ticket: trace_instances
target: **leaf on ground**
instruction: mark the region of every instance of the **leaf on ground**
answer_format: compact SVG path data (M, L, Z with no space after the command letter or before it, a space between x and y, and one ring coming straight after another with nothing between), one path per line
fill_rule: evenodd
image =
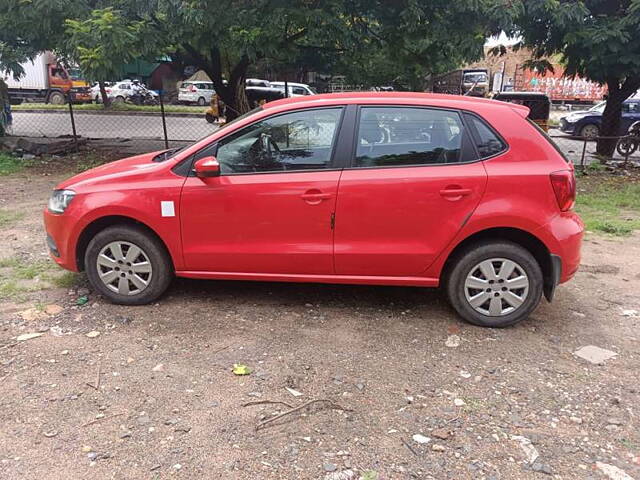
M15 339L18 341L24 341L39 337L43 335L43 333L27 333L20 335Z
M235 364L234 363L232 372L236 375L248 375L251 373L251 369L245 365L241 364Z

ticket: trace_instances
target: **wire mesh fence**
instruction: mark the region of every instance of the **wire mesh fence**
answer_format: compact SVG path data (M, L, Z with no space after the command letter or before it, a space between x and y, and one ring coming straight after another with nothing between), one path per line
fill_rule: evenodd
M59 106L32 103L13 107L11 114L12 123L8 132L14 136L43 137L77 136L92 139L160 140L167 148L200 139L212 133L219 127L219 123L208 123L205 114L208 106L167 105L163 97L159 95L157 105L135 105L128 103L115 105L108 110L97 104L81 105L68 104ZM605 138L598 136L598 129L589 130L582 127L574 133L561 119L557 126L550 128L548 134L567 158L576 166L583 167L600 160L597 150L598 142ZM616 163L624 163L640 166L640 147L639 137L627 134L633 119L625 118L623 112L623 121L619 128L620 135L606 138L611 140L616 147L610 160Z

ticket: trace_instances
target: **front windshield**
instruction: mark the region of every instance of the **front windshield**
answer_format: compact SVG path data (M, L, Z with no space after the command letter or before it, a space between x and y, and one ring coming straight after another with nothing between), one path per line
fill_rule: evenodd
M465 83L483 83L487 81L487 75L484 73L469 73L464 75L464 79Z
M606 105L606 101L605 103L604 101L598 104L597 104L588 110L591 111L601 113L603 113Z

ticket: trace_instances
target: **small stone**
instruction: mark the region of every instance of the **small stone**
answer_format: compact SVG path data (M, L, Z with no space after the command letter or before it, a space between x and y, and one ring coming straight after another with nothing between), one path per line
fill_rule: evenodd
M119 435L121 439L130 438L132 436L132 432L130 431L126 431Z
M445 429L436 429L431 432L432 436L439 439L444 440L448 439L450 436L450 432Z
M46 314L51 315L56 315L63 311L63 307L59 305L55 304L52 304L45 306L44 311Z
M599 365L612 358L619 355L615 352L598 347L591 345L582 347L574 352L574 356L575 355L593 364Z
M630 476L623 470L613 465L608 464L600 462L596 462L596 467L611 480L632 480L634 479Z
M87 453L92 451L92 447L90 446L84 445L81 450L83 453Z
M43 333L26 333L18 336L16 339L19 342L26 341L32 339L37 338L43 335Z
M552 475L553 473L551 467L547 464L537 461L535 461L531 466L532 470L536 472L542 473L548 475Z
M444 452L446 449L444 446L436 444L435 444L431 446L432 451L440 452Z
M258 398L262 396L263 395L259 392L251 392L247 393L247 396L255 398Z
M460 371L460 376L463 378L467 379L471 377L471 373L467 372L469 371Z
M445 346L451 348L458 348L461 342L461 338L457 335L449 335L445 342Z
M210 401L207 406L210 408L216 408L220 405L218 401Z
M571 418L570 416L570 421L577 424L582 424L583 422L582 418L577 417L573 416Z
M87 455L87 457L90 459L88 460L95 461L98 457L98 453L94 452L89 452Z
M161 363L157 365L151 370L154 372L160 372L164 371L164 365Z
M80 296L85 296L89 294L90 293L89 289L85 288L78 288L76 292L77 295Z
M182 465L180 464L174 464L172 468L176 470L180 470L182 469Z
M134 358L130 357L128 357L126 361L127 364L130 364L134 362L135 361Z
M69 354L69 350L62 350L61 353L61 355L67 355Z
M412 437L412 438L416 443L423 444L429 443L431 439L421 434L414 434Z
M145 425L151 422L149 416L145 415L143 415L138 417L137 418L136 420L139 425Z
M454 401L454 405L458 407L461 407L465 405L466 404L464 400L459 398L455 398Z
M334 464L330 463L324 463L323 466L324 471L329 472L334 472L337 468L338 467Z
M178 423L178 420L174 418L171 418L164 421L164 425L174 425Z
M285 387L285 388L288 392L290 394L295 397L298 397L303 395L302 393L294 389L289 387Z
M101 333L98 331L92 331L85 334L88 338L94 338L98 337Z
M131 318L123 316L119 316L115 319L120 323L126 325L130 324L132 322Z

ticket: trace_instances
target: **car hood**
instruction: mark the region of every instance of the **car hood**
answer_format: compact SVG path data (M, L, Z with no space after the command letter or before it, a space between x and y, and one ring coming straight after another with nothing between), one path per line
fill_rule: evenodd
M574 122L583 118L590 116L598 116L602 115L598 112L586 110L587 111L583 111L573 112L563 118L570 122Z
M162 168L163 162L154 162L153 158L164 150L135 156L108 163L81 173L70 178L60 183L55 189L71 189L79 192L92 185L107 182L126 177L138 175L142 173L147 174L154 169Z

